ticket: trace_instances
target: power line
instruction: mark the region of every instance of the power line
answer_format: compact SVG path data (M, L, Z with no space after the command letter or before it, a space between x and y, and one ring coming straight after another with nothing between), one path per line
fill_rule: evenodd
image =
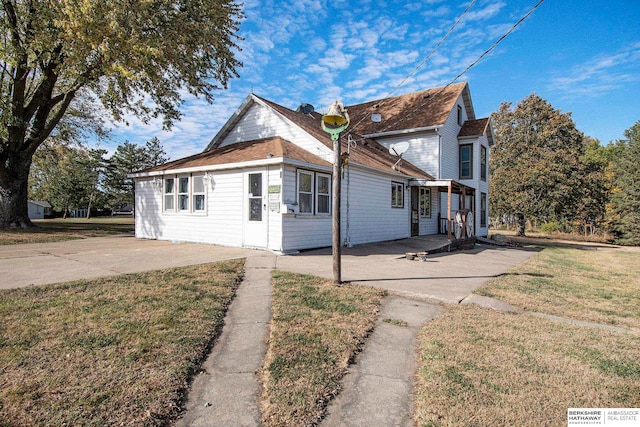
M432 50L429 53L397 86L382 99L382 100L386 99L390 97L412 76L416 73L446 40L468 11L472 7L476 0L472 0L467 7L450 28L448 31ZM365 113L361 118L356 124L351 127L355 127L363 121L367 116Z
M507 37L525 20L544 2L544 0L540 0L503 35L486 50L474 61L468 66L445 86L432 95L428 98L434 98L445 90L454 83L474 66L478 64L482 59L497 47L497 45ZM400 123L426 105L430 101L425 101L402 118L386 127L382 131L386 130Z

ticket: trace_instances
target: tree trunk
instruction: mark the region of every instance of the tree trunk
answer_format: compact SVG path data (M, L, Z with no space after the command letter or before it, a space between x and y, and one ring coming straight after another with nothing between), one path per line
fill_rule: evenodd
M28 228L35 227L28 216L28 180L31 163L31 158L27 159L22 159L17 156L8 156L4 165L0 165L0 228Z
M519 213L515 216L517 217L516 224L516 232L517 236L525 236L526 221L525 218L524 214L520 213Z

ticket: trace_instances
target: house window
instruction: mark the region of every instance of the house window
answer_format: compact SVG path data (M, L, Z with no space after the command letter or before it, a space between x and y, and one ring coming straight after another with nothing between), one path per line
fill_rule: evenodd
M299 212L303 214L308 214L327 215L331 213L331 175L320 173L315 173L310 171L298 170L298 196Z
M458 105L457 108L457 119L458 125L462 126L464 121L463 120L463 110L461 105Z
M174 200L175 192L175 182L174 178L165 178L164 183L164 211L174 211L175 206L174 204L175 198Z
M182 212L189 210L189 177L178 177L178 210Z
M480 219L480 227L486 227L487 223L487 194L482 192L481 193L481 198Z
M316 182L316 198L317 214L330 214L330 208L331 204L330 197L330 181L331 183L330 175L320 174L318 172Z
M262 221L262 173L250 173L249 176L249 186L248 190L249 196L249 221Z
M193 202L192 203L194 212L204 212L206 208L206 193L205 188L204 175L192 176L193 183L192 198Z
M473 151L473 145L469 144L465 145L461 145L459 148L459 163L460 179L472 179Z
M298 171L298 194L299 212L304 213L313 214L313 181L314 175L312 172L304 171Z
M427 218L431 218L430 206L431 208L431 195L430 188L420 187L419 198L419 207L420 217Z
M486 181L487 177L487 149L486 147L481 145L480 150L480 163L481 179L485 181Z
M391 206L395 208L404 208L404 184L396 182L391 182Z

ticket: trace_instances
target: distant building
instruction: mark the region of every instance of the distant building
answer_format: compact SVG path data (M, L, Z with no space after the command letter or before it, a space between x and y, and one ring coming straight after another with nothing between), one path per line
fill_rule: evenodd
M45 201L33 201L29 200L28 203L28 215L30 219L44 219L45 217L49 217L52 213L52 207L49 202Z

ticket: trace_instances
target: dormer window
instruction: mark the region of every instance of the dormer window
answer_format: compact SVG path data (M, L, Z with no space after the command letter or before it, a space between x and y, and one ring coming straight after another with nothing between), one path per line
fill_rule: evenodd
M457 117L458 125L462 126L464 122L463 117L463 110L461 105L457 105Z

